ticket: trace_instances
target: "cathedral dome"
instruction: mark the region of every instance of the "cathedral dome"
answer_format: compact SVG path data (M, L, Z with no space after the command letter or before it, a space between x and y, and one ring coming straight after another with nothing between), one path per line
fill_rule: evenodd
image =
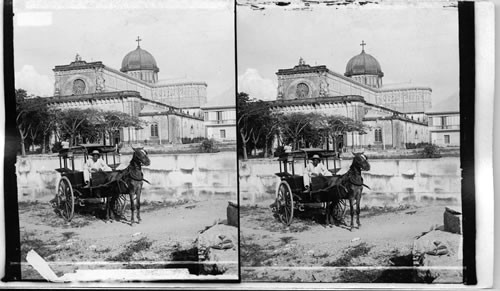
M155 72L159 72L159 69L155 60L153 56L147 51L142 49L141 49L139 45L136 49L130 52L123 58L122 65L120 71L125 72L143 70L151 70Z
M379 63L372 55L365 53L364 48L361 53L351 58L347 64L346 69L345 76L349 77L357 75L376 75L380 77L384 75L382 71Z

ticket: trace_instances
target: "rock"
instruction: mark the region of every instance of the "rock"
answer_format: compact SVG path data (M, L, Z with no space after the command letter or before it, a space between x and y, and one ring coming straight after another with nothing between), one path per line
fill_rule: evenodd
M361 239L358 237L354 238L350 241L353 242L358 241Z
M227 211L227 224L233 226L238 227L239 222L238 209L238 205L236 202L230 201L228 202Z
M434 230L414 240L412 253L413 255L413 263L414 267L418 267L416 273L417 277L425 282L442 283L461 283L463 279L462 267L463 265L460 252L460 246L462 238L459 234L438 230Z
M461 234L462 226L462 214L459 212L454 210L447 207L445 207L444 218L444 230L450 232L454 233Z
M227 273L238 274L238 228L233 226L222 224L217 224L200 233L197 239L198 255L199 262L201 263L201 272L207 274L229 274ZM211 263L202 263L207 261Z

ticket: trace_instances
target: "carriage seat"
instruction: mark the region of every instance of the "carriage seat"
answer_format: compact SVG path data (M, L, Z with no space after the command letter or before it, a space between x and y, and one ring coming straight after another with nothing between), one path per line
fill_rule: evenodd
M292 192L301 191L304 189L303 179L302 176L296 175L290 175L286 180L289 184Z

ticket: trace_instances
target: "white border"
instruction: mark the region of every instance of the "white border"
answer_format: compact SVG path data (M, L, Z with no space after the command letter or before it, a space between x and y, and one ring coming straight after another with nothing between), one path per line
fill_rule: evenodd
M492 150L493 140L493 111L495 71L495 51L494 6L492 2L475 2L475 52L476 56L475 121L475 150L474 154L475 160L475 180L476 222L476 266L478 283L477 288L492 287L493 281L493 246L494 234L493 230L494 202Z

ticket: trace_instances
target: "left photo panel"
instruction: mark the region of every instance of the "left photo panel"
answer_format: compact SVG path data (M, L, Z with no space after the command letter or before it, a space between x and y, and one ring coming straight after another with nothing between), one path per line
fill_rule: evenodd
M15 115L15 172L19 229L7 228L7 232L19 231L20 262L7 262L20 270L19 281L80 282L239 281L238 205L236 143L234 2L225 0L201 1L181 1L125 1L105 3L90 1L95 4L59 1L43 2L14 1L13 44L15 96Z

